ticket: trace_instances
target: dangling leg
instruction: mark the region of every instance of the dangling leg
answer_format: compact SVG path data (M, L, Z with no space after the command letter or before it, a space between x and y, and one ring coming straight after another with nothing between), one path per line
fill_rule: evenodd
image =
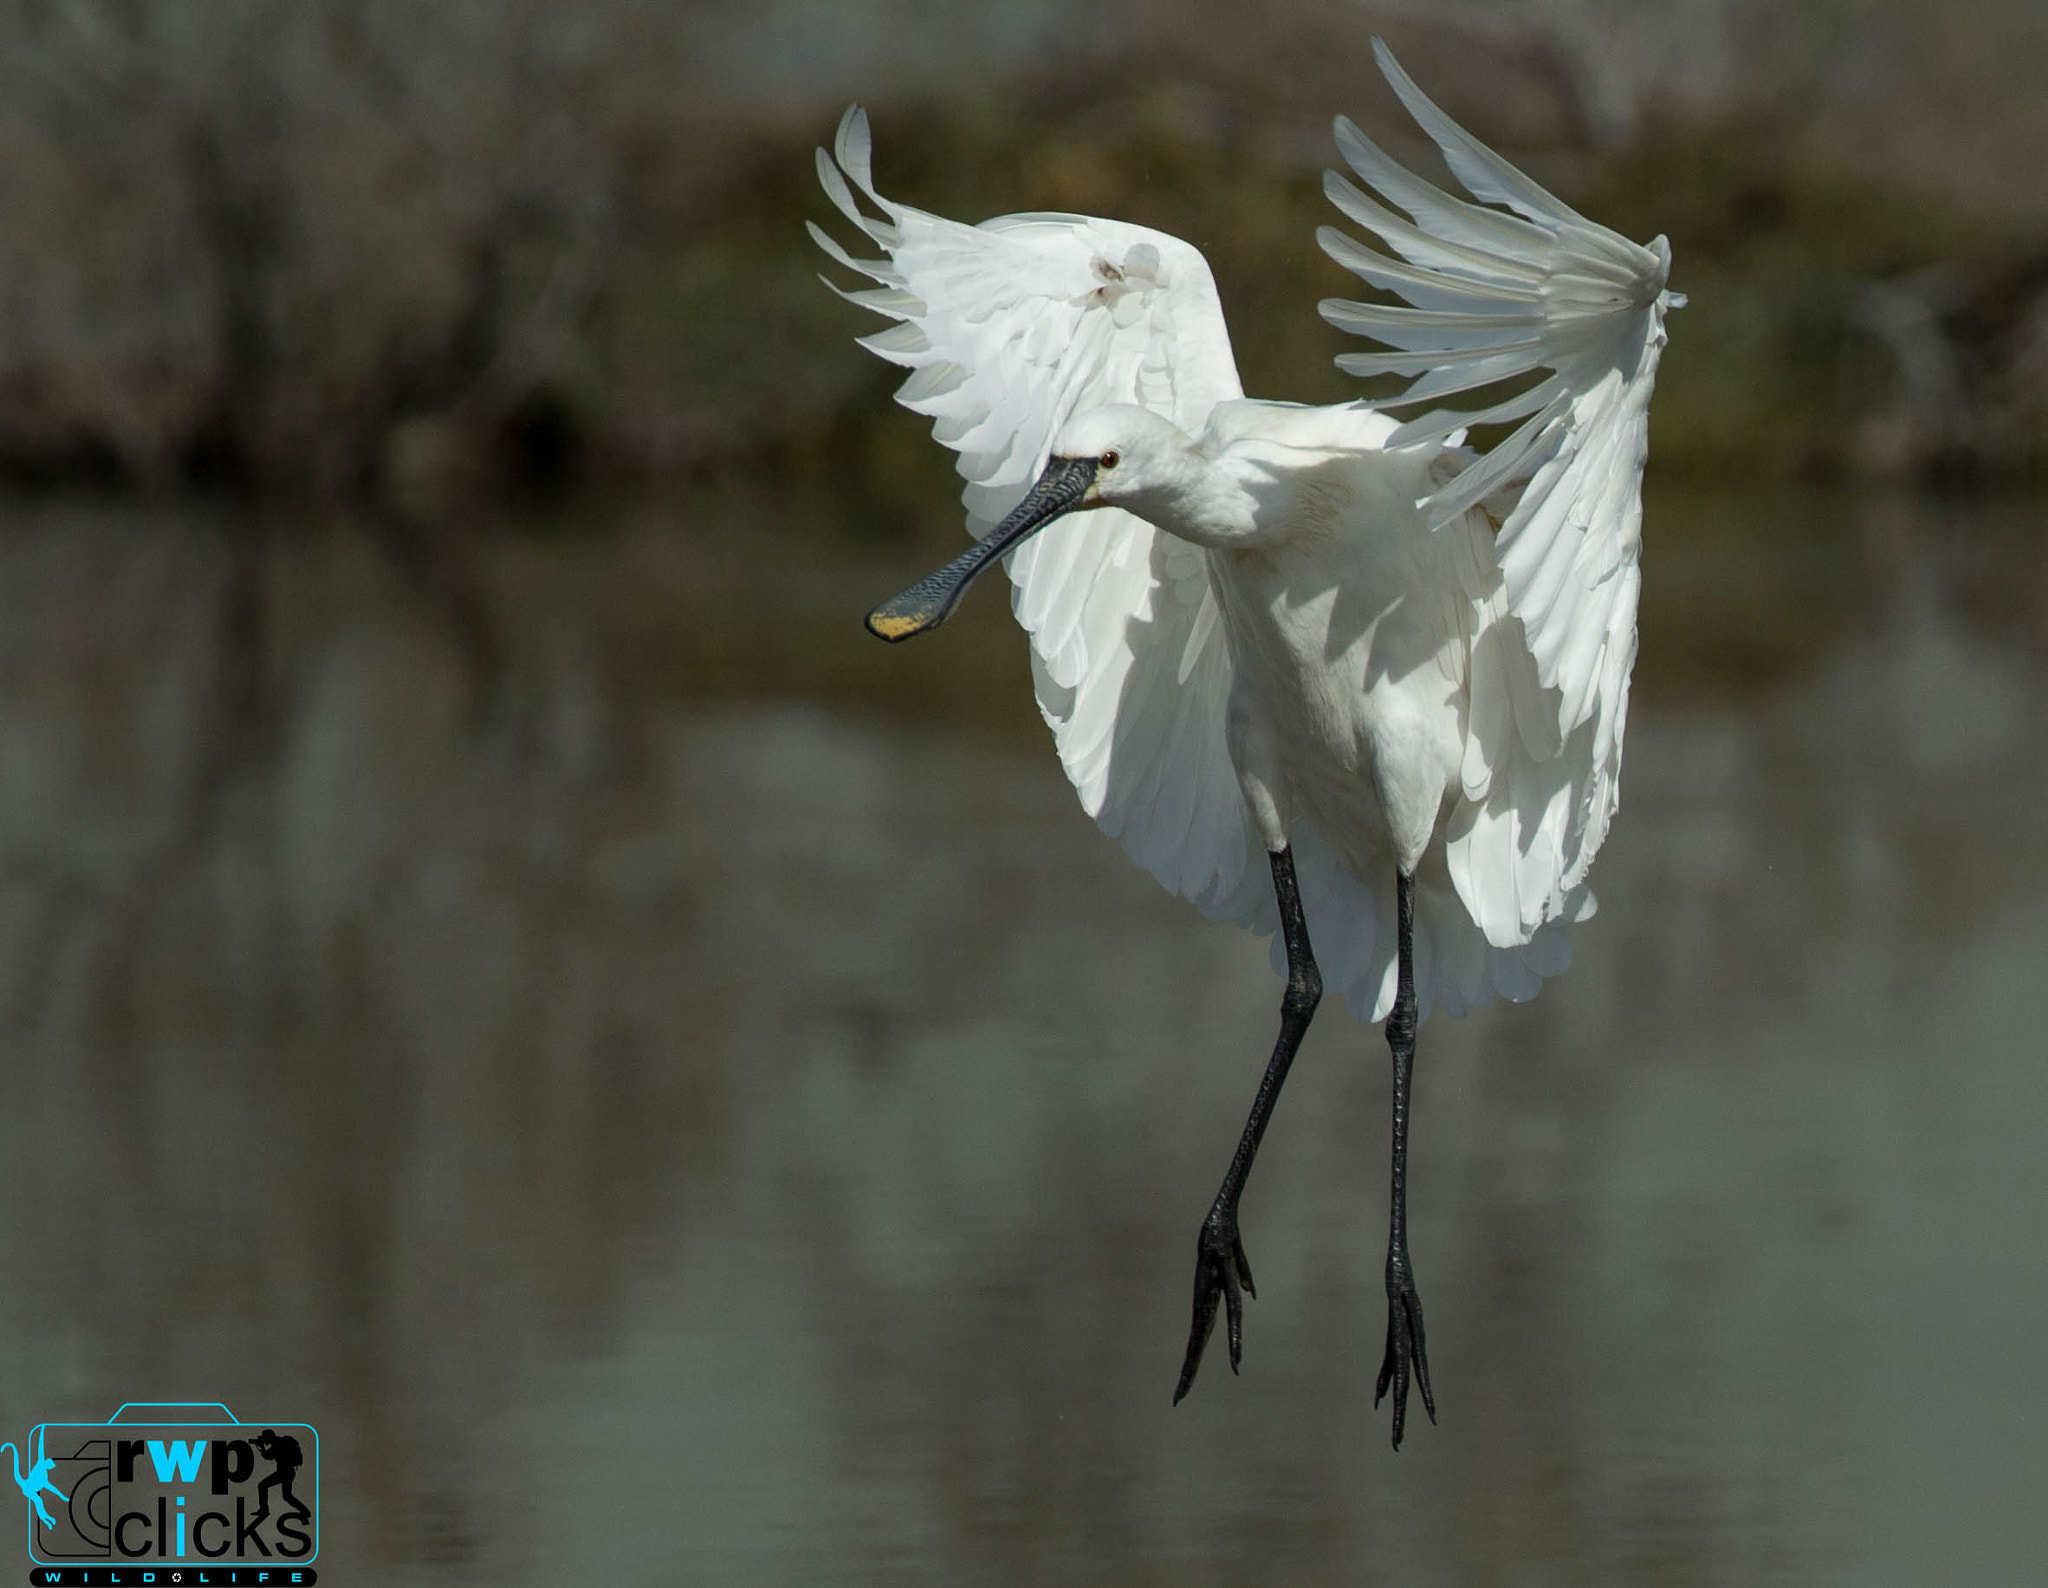
M1397 992L1385 1024L1393 1065L1390 1231L1386 1271L1389 1318L1385 1352L1377 1380L1375 1407L1393 1385L1392 1444L1398 1451L1403 1435L1411 1370L1432 1424L1436 1418L1426 1359L1423 1318L1407 1247L1405 1189L1406 1145L1417 1022L1413 967L1413 880L1407 873L1397 873Z
M1198 1235L1191 1336L1174 1398L1176 1404L1189 1392L1214 1323L1220 1297L1226 1308L1230 1366L1236 1373L1241 1358L1242 1302L1239 1291L1256 1296L1238 1230L1238 1204L1253 1160L1287 1074L1321 995L1320 976L1312 956L1290 851L1285 846L1269 853L1289 974L1282 1002L1280 1032L1240 1140L1220 1189Z

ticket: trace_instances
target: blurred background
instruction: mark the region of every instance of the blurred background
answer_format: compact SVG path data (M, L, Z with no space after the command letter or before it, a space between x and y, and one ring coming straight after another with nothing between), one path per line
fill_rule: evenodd
M2036 807L2048 761L2048 12L2030 0L1496 0L1425 4L695 0L0 0L0 1317L0 1433L178 1398L319 1427L327 1580L387 1583L1942 1583L2026 1581L2046 1555L2048 839ZM882 191L959 219L1058 207L1156 224L1209 254L1249 391L1318 402L1351 396L1314 301L1360 290L1313 246L1334 113L1435 172L1369 60L1375 32L1447 109L1596 219L1674 246L1678 314L1654 409L1641 644L1623 804L1571 972L1533 1002L1422 1030L1411 1226L1443 1419L1392 1456L1370 1393L1384 1329L1385 1046L1332 1008L1308 1039L1244 1207L1258 1280L1240 1379L1217 1360L1174 1410L1193 1243L1270 1044L1278 992L1263 946L1168 899L1077 811L1031 703L1023 642L987 594L928 648L875 646L859 616L959 544L958 480L857 336L875 325L817 285L811 151L856 96L872 113Z

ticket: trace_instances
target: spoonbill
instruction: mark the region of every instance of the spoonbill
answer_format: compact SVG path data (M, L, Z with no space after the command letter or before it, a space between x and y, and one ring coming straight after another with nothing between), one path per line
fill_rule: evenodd
M1415 177L1341 116L1335 143L1366 188L1327 172L1326 196L1392 252L1379 252L1328 226L1317 237L1329 257L1404 305L1324 300L1326 321L1384 345L1336 358L1348 373L1415 377L1398 394L1321 407L1244 398L1212 275L1198 249L1168 234L1114 220L1037 212L960 225L878 194L865 112L851 106L817 172L832 203L885 257L858 259L814 223L809 232L834 262L878 284L840 294L897 322L861 344L911 372L895 395L958 454L972 547L867 616L876 636L898 642L944 622L978 573L1007 558L1014 614L1030 637L1035 696L1084 808L1143 868L1206 912L1271 936L1285 981L1278 1037L1222 1185L1198 1231L1192 1322L1174 1401L1188 1394L1222 1303L1233 1373L1242 1359L1242 1294L1254 1294L1238 1209L1257 1148L1328 976L1361 1021L1383 1021L1393 1061L1387 1332L1374 1405L1392 1389L1392 1445L1401 1447L1411 1378L1436 1420L1405 1211L1407 1134L1417 1025L1434 1005L1458 1015L1498 995L1523 1001L1568 964L1567 926L1594 911L1586 876L1614 815L1636 621L1647 408L1674 294L1666 238L1641 246L1581 216L1445 116L1376 39L1378 66L1472 200ZM1469 428L1512 426L1484 452L1467 444Z

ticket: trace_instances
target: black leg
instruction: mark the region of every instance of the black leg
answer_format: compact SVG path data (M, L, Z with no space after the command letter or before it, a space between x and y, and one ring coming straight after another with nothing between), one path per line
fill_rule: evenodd
M1389 1318L1385 1352L1377 1381L1375 1405L1393 1388L1392 1444L1397 1451L1402 1443L1411 1370L1432 1424L1436 1417L1426 1358L1423 1316L1407 1246L1405 1188L1407 1131L1416 1036L1416 1001L1413 972L1413 881L1407 874L1397 874L1398 965L1396 998L1384 1024L1393 1064L1390 1232L1386 1271Z
M1321 979L1312 956L1290 851L1284 848L1269 855L1290 976L1282 999L1280 1032L1232 1162L1198 1236L1191 1333L1174 1400L1176 1404L1189 1392L1214 1323L1219 1299L1226 1305L1230 1367L1236 1373L1241 1357L1243 1293L1256 1296L1238 1230L1238 1205L1251 1165L1289 1069L1321 996Z

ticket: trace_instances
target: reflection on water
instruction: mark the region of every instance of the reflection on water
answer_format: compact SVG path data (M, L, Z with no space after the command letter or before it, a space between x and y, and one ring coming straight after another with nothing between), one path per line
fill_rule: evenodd
M658 519L601 542L511 542L478 562L459 601L345 532L292 534L128 509L18 508L0 542L0 1012L5 1142L0 1422L100 1416L127 1399L197 1398L321 1428L324 1569L335 1582L629 1582L1716 1583L2019 1581L2044 1555L2048 1132L2048 840L2034 808L2047 771L2048 568L2026 510L1834 506L1818 531L1800 503L1670 504L1653 555L1625 800L1571 973L1533 1004L1423 1028L1412 1212L1443 1421L1393 1457L1370 1398L1383 1324L1385 1046L1333 1010L1309 1037L1245 1206L1259 1285L1239 1380L1217 1364L1173 1410L1194 1233L1249 1102L1279 996L1262 947L1166 899L1079 815L1037 733L998 602L983 600L930 649L867 672L857 614L901 572L758 536L740 557Z

